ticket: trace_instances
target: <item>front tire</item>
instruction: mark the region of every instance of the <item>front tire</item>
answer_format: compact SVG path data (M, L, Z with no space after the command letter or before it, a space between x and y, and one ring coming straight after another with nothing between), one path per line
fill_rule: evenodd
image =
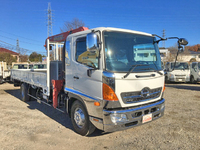
M169 83L169 81L167 76L165 76L165 83Z
M81 135L85 136L88 135L92 134L94 131L95 130L95 126L90 122L88 113L87 112L84 106L81 102L77 100L78 101L76 101L72 104L71 113L71 120L75 131Z

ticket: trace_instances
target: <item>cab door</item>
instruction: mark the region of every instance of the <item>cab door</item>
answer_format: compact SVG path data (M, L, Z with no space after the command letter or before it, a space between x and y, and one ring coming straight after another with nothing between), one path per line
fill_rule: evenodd
M86 50L86 36L80 36L82 37L77 37L74 39L74 43L75 43L73 47L74 49L73 51L74 53L72 61L73 65L73 79L74 83L73 84L73 88L79 95L92 99L97 99L101 98L102 88L102 71L99 70L99 53L97 52L90 52ZM88 72L90 69L91 74L89 75L88 76Z

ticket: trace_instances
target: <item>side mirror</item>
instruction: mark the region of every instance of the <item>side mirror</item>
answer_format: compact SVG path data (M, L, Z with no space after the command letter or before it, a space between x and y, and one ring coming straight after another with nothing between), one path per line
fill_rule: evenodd
M184 47L183 46L186 46L188 44L188 41L186 39L183 38L181 38L178 40L178 50L179 52L183 52L184 51ZM183 46L182 45L183 45Z
M86 42L87 51L94 51L98 50L98 36L94 33L89 33L88 35L87 33Z
M186 39L182 38L181 37L178 41L179 46L180 45L183 45L184 46L188 44L188 41Z

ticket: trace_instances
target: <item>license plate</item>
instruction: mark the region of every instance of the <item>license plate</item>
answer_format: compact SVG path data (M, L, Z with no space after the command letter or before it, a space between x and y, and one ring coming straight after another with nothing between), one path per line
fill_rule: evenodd
M183 79L178 79L178 81L183 81Z
M146 114L148 115L144 115L142 119L142 123L146 123L147 122L152 121L152 114Z

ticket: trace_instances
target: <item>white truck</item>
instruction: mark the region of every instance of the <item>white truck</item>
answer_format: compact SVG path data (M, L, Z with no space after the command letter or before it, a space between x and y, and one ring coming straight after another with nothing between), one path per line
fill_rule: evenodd
M164 73L162 69L160 55L157 43L164 39L156 40L155 35L136 31L114 28L109 28L103 27L91 29L80 27L80 28L50 37L46 40L47 58L47 69L42 69L45 71L40 71L36 69L30 70L12 70L11 77L15 84L21 86L21 97L24 102L32 98L42 102L52 103L54 108L62 110L69 114L75 131L82 135L89 135L97 128L109 132L126 129L147 123L164 116L165 102L163 95L165 89L164 82ZM54 56L54 60L50 62L50 55ZM179 39L180 44L184 43ZM63 47L62 52L60 52L62 45Z
M166 76L165 78L166 82L190 82L190 73L189 64L186 62L175 62L177 63L171 62L167 62L165 66L166 72Z
M4 82L3 81L9 80L10 78L10 71L7 66L7 63L5 62L0 62L0 84Z
M200 62L192 62L190 65L190 81L191 83L195 83L200 81Z

